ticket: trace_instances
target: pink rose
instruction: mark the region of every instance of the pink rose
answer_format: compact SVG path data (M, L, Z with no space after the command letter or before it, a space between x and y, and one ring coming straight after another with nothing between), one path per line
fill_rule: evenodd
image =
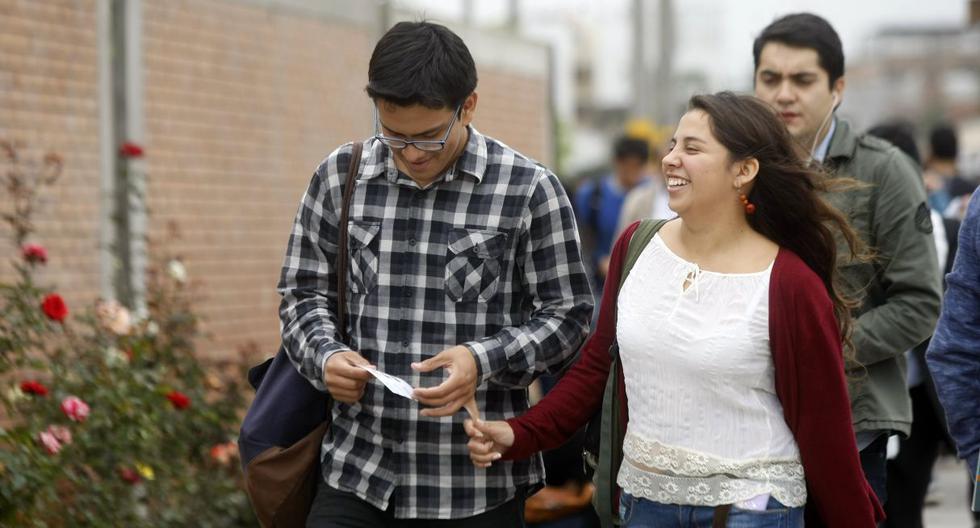
M66 416L73 421L80 422L84 422L89 415L90 409L86 403L77 397L73 396L68 396L62 402L61 407Z
M49 454L57 454L61 449L61 444L55 436L55 435L48 431L44 431L39 434L38 440L44 448Z
M69 428L59 425L50 425L46 432L50 434L59 442L63 445L68 445L72 443L72 435Z
M132 326L131 321L131 316L127 309L117 301L113 300L105 301L101 300L96 303L95 311L96 317L100 325L114 334L121 336L129 334Z

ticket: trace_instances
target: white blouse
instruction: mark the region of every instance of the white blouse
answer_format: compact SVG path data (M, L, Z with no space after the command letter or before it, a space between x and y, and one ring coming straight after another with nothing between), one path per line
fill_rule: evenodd
M705 271L672 252L657 234L639 257L619 293L617 334L625 377L630 419L624 445L624 460L616 482L631 495L665 503L691 505L731 504L769 493L786 506L797 507L806 503L806 487L797 444L784 419L782 407L776 395L768 326L768 294L772 265L760 273L728 274Z

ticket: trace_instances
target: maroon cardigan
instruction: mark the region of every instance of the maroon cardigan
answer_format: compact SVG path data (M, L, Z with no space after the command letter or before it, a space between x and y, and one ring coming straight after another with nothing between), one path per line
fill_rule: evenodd
M831 300L820 278L793 252L780 248L771 275L769 297L769 320L770 342L775 369L775 388L782 405L786 422L797 442L808 488L807 526L873 527L884 518L884 513L862 471L852 425L850 406L843 366L841 339ZM508 420L515 433L515 444L504 456L508 459L524 459L539 451L558 447L589 421L600 408L603 390L610 368L609 348L614 343L618 287L609 287L604 290L597 327L582 349L581 357L544 399L523 415ZM606 284L612 286L620 284L621 271L630 240L639 223L634 223L621 235L613 249ZM619 386L621 401L626 402L625 382L620 377ZM621 419L625 428L627 407L624 403Z

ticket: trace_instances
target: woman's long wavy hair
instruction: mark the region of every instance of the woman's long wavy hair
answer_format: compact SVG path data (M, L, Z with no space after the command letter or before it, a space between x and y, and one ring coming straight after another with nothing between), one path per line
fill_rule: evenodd
M865 246L848 222L847 217L821 197L821 192L833 191L847 185L830 178L820 169L811 167L808 154L797 143L771 107L755 97L724 92L711 95L696 95L689 100L689 110L701 110L707 114L713 135L729 151L732 163L754 158L758 161L759 169L747 197L756 207L755 213L747 216L750 226L765 237L797 254L821 279L833 303L847 359L853 360L853 348L850 337L852 323L851 310L858 303L846 295L839 282L837 235L847 243L851 258L862 260L869 258Z

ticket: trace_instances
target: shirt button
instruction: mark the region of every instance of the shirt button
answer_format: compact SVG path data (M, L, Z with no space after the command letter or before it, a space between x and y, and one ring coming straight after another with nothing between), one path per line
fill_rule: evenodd
M408 340L404 340L403 342L402 340L402 345L404 348L408 348L410 346L410 342Z
M413 246L413 248L416 244L416 239L412 238L408 241L409 246Z
M409 289L405 291L405 296L411 298L413 295L413 291Z

